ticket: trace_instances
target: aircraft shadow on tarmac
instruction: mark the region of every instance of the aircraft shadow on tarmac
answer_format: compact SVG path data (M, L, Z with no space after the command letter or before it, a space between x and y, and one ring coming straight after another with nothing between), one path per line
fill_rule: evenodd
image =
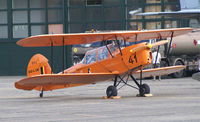
M181 97L183 97L183 95L181 94L173 94L170 93L166 94L156 94L155 96L149 97L145 97L129 96L123 96L119 99L104 99L102 95L102 97L100 96L90 96L92 97L86 96L77 96L79 95L75 96L64 95L56 96L47 96L42 98L38 97L22 97L20 98L21 97L15 98L15 99L25 102L35 102L33 103L42 102L61 102L65 101L63 102L81 101L81 102L88 101L111 101L109 100L114 101L131 99L134 100L149 99L166 98L177 98L177 99Z
M90 96L92 97L86 96L73 96L62 95L58 96L47 96L42 98L38 97L21 97L13 98L11 99L15 99L25 102L37 102L35 103L40 102L59 102L66 101L64 102L80 101L84 102L85 101L106 101L123 100L132 99L137 100L138 98L138 100L142 98L144 99L145 97L129 96L124 96L119 99L104 99L103 96Z

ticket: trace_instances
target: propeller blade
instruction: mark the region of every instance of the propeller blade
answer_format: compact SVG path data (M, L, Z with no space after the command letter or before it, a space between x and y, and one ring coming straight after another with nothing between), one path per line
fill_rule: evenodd
M163 41L159 41L152 44L147 43L146 45L142 45L131 49L130 52L133 53L146 49L151 49L153 47L160 46L158 45L163 45L169 42L167 41L169 40L161 40Z
M152 45L147 43L146 45L142 45L131 49L130 52L133 53L143 50L147 49L151 49L152 47Z
M168 44L168 40L161 40L163 41L159 41L152 44L152 48L153 47L166 44L167 42Z

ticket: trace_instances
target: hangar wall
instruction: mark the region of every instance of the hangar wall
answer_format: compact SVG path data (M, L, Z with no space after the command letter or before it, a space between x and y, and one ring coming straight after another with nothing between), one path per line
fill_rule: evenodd
M131 16L128 11L135 10L141 8L141 12L146 12L151 10L156 11L161 9L161 11L180 9L179 0L0 0L0 58L1 56L0 65L0 75L25 75L28 61L35 53L40 53L44 55L50 60L50 47L36 48L26 48L20 47L15 43L20 39L40 34L46 34L53 33L48 31L51 25L63 25L62 32L65 33L75 33L89 31L92 29L99 30L137 30L138 28L145 29L169 28L173 26L174 27L181 27L182 20L171 18L160 18L156 17L150 18ZM62 47L54 47L54 61L53 72L59 72L62 68ZM66 59L65 63L66 68L72 65L71 46L66 46L65 55ZM165 26L168 24L170 26Z

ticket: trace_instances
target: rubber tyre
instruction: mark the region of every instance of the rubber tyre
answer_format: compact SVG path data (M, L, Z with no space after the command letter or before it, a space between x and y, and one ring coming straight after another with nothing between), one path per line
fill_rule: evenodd
M140 96L144 96L144 94L150 94L150 88L147 84L143 84L139 87L141 87L139 91L140 92Z
M109 86L106 91L107 97L110 98L112 96L117 96L117 90L115 86Z

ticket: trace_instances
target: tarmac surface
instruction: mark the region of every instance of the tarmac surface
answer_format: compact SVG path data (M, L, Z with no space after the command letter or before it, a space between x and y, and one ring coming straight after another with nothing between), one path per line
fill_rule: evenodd
M24 77L17 76L13 77L0 77L0 122L42 122L46 121L51 122L68 122L66 121L75 122L83 122L81 121L98 122L100 121L105 122L131 122L135 121L142 122L150 121L178 122L183 121L196 122L200 122L200 82L193 80L190 76L189 78L173 79L166 79L159 81L148 80L144 80L145 83L149 84L153 97L135 97L138 91L127 86L123 87L118 93L121 99L102 99L102 96L105 96L105 89L114 82L105 82L97 84L70 88L48 92L44 92L44 98L39 98L39 92L35 91L27 91L19 90L14 88L14 82Z

